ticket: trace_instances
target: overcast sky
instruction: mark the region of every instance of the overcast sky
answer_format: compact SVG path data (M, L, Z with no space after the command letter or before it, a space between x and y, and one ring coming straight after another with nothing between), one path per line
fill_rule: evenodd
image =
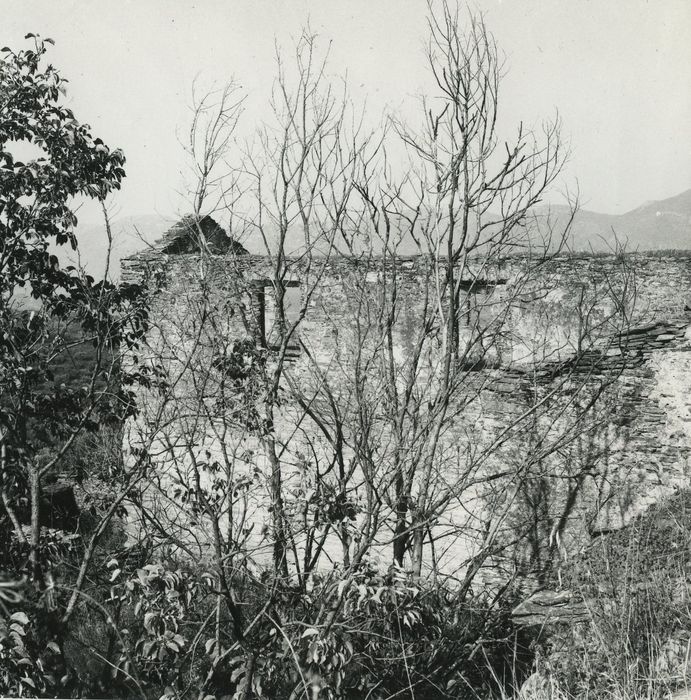
M188 124L191 83L197 74L204 85L235 75L249 95L245 131L258 119L274 78L274 41L286 46L308 20L313 30L332 43L330 72L347 75L356 99L367 97L370 116L390 107L408 117L416 103L413 98L429 85L423 53L426 7L424 0L126 0L107 2L91 0L1 0L0 44L17 49L29 30L57 41L49 56L71 83L70 100L75 113L112 147L123 147L127 157L127 180L117 200L120 216L158 213L169 217L178 209L183 157L175 132ZM691 0L478 0L472 4L486 13L486 21L508 59L500 99L504 120L533 124L559 110L573 152L565 184L579 183L583 207L618 214L649 200L669 197L691 187Z

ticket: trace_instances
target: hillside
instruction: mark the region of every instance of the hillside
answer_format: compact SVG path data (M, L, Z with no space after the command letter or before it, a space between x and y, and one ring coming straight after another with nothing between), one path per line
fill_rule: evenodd
M613 225L620 227L622 232L629 237L630 243L642 249L679 248L691 248L691 190L686 191L674 197L659 201L647 203L634 210L616 218L620 220Z
M647 202L629 212L619 215L604 214L583 209L577 213L573 223L569 245L576 251L592 250L599 252L610 250L614 247L615 239L626 244L627 250L691 249L691 189L678 195L664 200ZM564 206L552 206L549 212L557 225L564 224L568 215L568 208Z

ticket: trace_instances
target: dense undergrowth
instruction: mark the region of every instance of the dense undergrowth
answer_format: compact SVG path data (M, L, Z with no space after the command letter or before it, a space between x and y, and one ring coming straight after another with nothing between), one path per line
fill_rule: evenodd
M281 698L303 684L309 697L332 698L573 698L661 699L686 686L691 622L689 540L691 529L691 492L682 492L656 505L623 530L599 537L583 553L561 568L562 585L583 595L591 619L572 625L547 625L542 628L516 629L510 620L510 608L519 600L516 589L494 599L485 593L460 601L451 587L417 580L393 568L386 575L365 564L354 579L344 584L337 569L313 579L307 591L288 586L267 595L270 577L237 575L232 584L245 601L245 620L256 620L244 650L238 646L231 619L217 608L214 577L201 567L171 560L151 565L147 549L118 549L115 539L103 542L99 578L95 580L67 638L51 616L34 614L47 601L34 599L28 586L24 601L4 597L10 624L1 630L2 690L49 697L67 694L76 697L197 697L232 697L241 690L247 667L247 648L252 649L252 697ZM55 539L53 557L68 568L80 541ZM106 659L117 659L117 672Z
M18 695L48 697L232 698L246 691L249 698L317 697L322 698L489 698L513 693L530 671L532 656L529 636L515 629L510 620L510 599L493 600L482 595L462 602L451 587L413 581L407 573L393 569L383 575L367 565L348 583L339 577L339 570L315 579L308 593L290 586L277 589L270 577L238 577L232 582L237 595L243 597L245 618L255 623L240 647L231 619L217 606L216 581L210 573L188 564L144 564L147 552L125 552L106 561L103 550L100 571L67 632L46 608L46 600L33 597L27 588L25 600L6 605L10 623L0 633L0 688ZM62 566L68 567L80 545L61 541L54 548L62 552ZM65 605L68 591L55 590L55 610Z

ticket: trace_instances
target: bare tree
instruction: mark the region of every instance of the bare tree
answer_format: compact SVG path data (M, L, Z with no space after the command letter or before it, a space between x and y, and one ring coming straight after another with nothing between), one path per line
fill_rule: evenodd
M314 36L305 32L295 45L294 78L278 53L278 77L272 93L273 121L260 127L255 144L247 147L229 173L221 169L230 157L239 106L231 87L221 92L221 100L202 99L196 105L188 152L194 164L197 184L190 190L195 210L189 228L198 262L193 275L179 275L172 259L167 284L155 302L157 319L140 360L152 359L166 367L165 392L141 393L142 415L130 428L129 440L133 446L148 440L159 468L142 491L139 508L143 529L164 544L211 562L218 581L219 602L230 612L235 642L247 655L247 669L251 669L259 649L247 636L258 620L246 621L237 602L233 582L237 576L250 577L260 586L258 569L267 565L266 543L277 581L283 586L295 581L303 590L317 566L336 518L328 514L333 498L323 478L335 468L327 453L315 447L314 428L305 426L313 407L289 401L290 385L299 382L300 366L314 364L300 334L317 290L324 279L337 240L348 223L348 203L355 191L353 174L367 144L344 90L338 93L326 79L326 58L319 58ZM221 260L206 243L203 217L220 209L230 220L234 246ZM262 257L247 256L238 239ZM268 587L265 607L272 605L274 588ZM264 529L261 521L268 513L270 521Z
M539 203L561 170L565 157L559 138L558 124L545 126L543 140L520 126L513 143L500 142L496 124L499 104L500 59L494 41L481 19L471 15L465 32L457 11L444 3L430 12L429 64L439 91L434 100L423 99L424 124L419 131L399 122L395 129L408 148L411 162L405 177L395 182L389 174L370 173L364 164L359 189L368 217L370 237L379 243L382 258L370 261L379 274L376 359L366 358L368 375L376 368L382 392L381 406L389 437L390 453L377 455L377 462L387 465L387 473L378 488L394 513L393 558L400 566L410 545L415 572L421 573L423 540L429 528L447 506L481 477L481 465L493 451L461 459L459 478L450 484L448 473L449 446L461 438L455 427L480 397L488 377L476 372L500 361L507 344L505 337L518 299L535 280L546 259L560 248L560 241L537 241L528 221L533 207ZM396 347L405 313L398 259L402 245L412 243L420 259L419 320L412 328L411 351L401 359ZM522 265L507 265L506 258L528 250Z
M378 139L366 134L346 95L332 87L312 34L302 34L295 48L293 77L280 55L272 102L273 120L260 129L256 142L230 158L240 102L228 88L210 113L201 99L195 112L190 149L199 182L193 189L196 275L189 259L169 260L148 353L167 368L166 392L148 397L161 418L149 424L144 411L136 428L152 442L153 459L166 466L152 476L140 503L143 524L162 542L213 563L218 609L229 613L234 634L224 652L215 657L208 680L239 648L248 689L257 659L269 642L257 630L268 628L292 645L288 623L277 609L278 592L291 585L305 594L318 576L332 577L309 622L324 639L348 628L340 615L368 556L381 555L419 580L428 572L456 580L459 601L464 601L484 563L524 535L526 524L515 514L537 481L569 484L547 536L552 542L562 535L584 482L602 455L592 452L574 469L565 456L590 439L598 425L593 412L617 373L603 377L599 364L629 320L630 274L625 265L582 295L561 335L540 301L558 292L560 279L550 266L564 247L576 206L559 232L535 212L560 174L566 158L557 120L536 133L520 126L511 141L502 139L497 128L501 63L497 48L481 17L463 18L445 1L430 10L428 60L438 94L423 101L420 128L396 120ZM231 219L231 232L250 252L234 246L221 258L204 243L203 216L221 210ZM251 621L241 612L239 576L262 588L262 603ZM390 139L402 142L408 162L401 172L392 166ZM508 379L521 399L508 402L497 386ZM293 694L307 693L302 661L294 654L300 677ZM258 572L271 560L269 583Z

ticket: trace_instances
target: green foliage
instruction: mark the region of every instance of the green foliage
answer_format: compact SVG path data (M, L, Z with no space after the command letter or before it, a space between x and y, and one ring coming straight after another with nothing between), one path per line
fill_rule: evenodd
M0 533L0 573L0 694L65 696L85 692L80 661L85 657L73 648L90 628L76 629L68 623L76 607L69 601L73 595L87 596L99 610L100 601L83 590L86 581L99 585L102 554L98 541L107 542L110 524L116 516L115 494L128 486L120 464L104 459L94 466L95 450L78 465L82 436L117 432L118 423L135 410L131 385L152 375L149 368L123 369L119 354L138 345L148 325L147 299L138 286L98 281L72 266L61 267L53 252L56 246L76 247L74 207L81 197L102 201L122 184L124 157L121 151L108 148L64 103L66 81L45 58L51 40L28 34L29 48L16 52L4 47L0 55L0 422ZM76 533L46 527L42 519L44 484L71 473L79 480L86 474L110 478L99 499L80 498L90 517L82 518ZM38 153L30 161L19 160L22 152Z
M3 448L3 489L10 500L26 497L31 472L44 477L43 464L50 464L63 445L71 442L82 431L96 430L100 424L127 416L135 407L126 385L137 378L123 376L115 352L136 345L147 325L147 308L139 287L99 282L70 266L62 268L51 251L56 244L76 248L74 199L80 197L102 199L119 188L124 174L124 156L92 135L88 125L80 123L62 101L66 82L52 65L45 65L47 42L34 35L27 35L34 47L16 53L5 47L0 65L0 239L4 242L0 266L0 438ZM17 148L30 143L41 155L25 163L15 157ZM28 289L36 303L33 311L22 310L23 289Z
M26 613L20 611L13 613L0 628L0 686L4 693L11 693L17 697L32 696L36 693L44 693L55 680L52 674L44 672L48 665L39 657L34 656L27 647L26 640L30 621ZM51 654L59 653L59 648L52 641L46 648L46 653Z
M261 430L261 421L256 404L263 391L261 377L266 365L267 355L266 350L256 345L252 339L241 339L233 342L226 352L217 354L210 364L217 372L216 409L228 412L229 420L253 432Z
M100 139L93 137L88 126L77 121L72 111L61 103L66 82L52 65L43 65L47 43L30 34L33 48L15 53L5 48L0 67L0 238L4 243L0 267L0 427L11 464L26 461L27 440L34 436L37 424L53 438L63 439L78 427L94 428L105 412L127 410L129 400L101 390L98 402L94 400L95 388L112 385L114 348L136 343L146 323L146 313L138 287L96 281L72 267L61 268L50 246L70 244L75 249L73 202L75 197L104 198L119 187L124 174L124 155L118 150L111 151ZM42 154L25 164L13 155L21 144L32 144ZM25 287L36 301L38 311L20 311L18 292ZM68 365L81 364L80 372L68 371Z
M128 611L126 634L122 635L118 662L112 673L114 683L134 694L132 679L135 675L148 698L169 692L172 697L194 697L201 687L205 697L279 698L307 689L308 696L326 699L361 697L386 698L410 691L419 699L494 695L498 685L507 690L524 675L531 659L529 652L516 653L516 646L527 648L527 639L512 628L508 613L511 601L507 597L493 603L489 598L460 601L454 588L413 580L409 574L393 568L385 575L366 565L352 577L344 577L339 569L312 578L307 591L276 585L269 575L256 579L247 575L233 579L234 596L245 601L245 619L254 619L251 633L240 643L233 629L216 574L198 569L147 565L128 575L116 559L108 563L111 586L107 605L124 604ZM248 696L239 694L249 687Z
M125 582L120 594L132 608L134 618L139 622L140 635L136 640L130 654L126 649L122 650L119 666L123 672L129 672L134 658L142 678L147 682L165 685L176 681L182 668L179 663L179 657L185 646L186 640L180 633L181 625L196 601L197 583L181 571L169 571L159 565L149 565L137 570L136 575ZM109 565L113 569L110 580L116 582L121 572L113 560ZM111 599L117 595L118 586L111 588Z

